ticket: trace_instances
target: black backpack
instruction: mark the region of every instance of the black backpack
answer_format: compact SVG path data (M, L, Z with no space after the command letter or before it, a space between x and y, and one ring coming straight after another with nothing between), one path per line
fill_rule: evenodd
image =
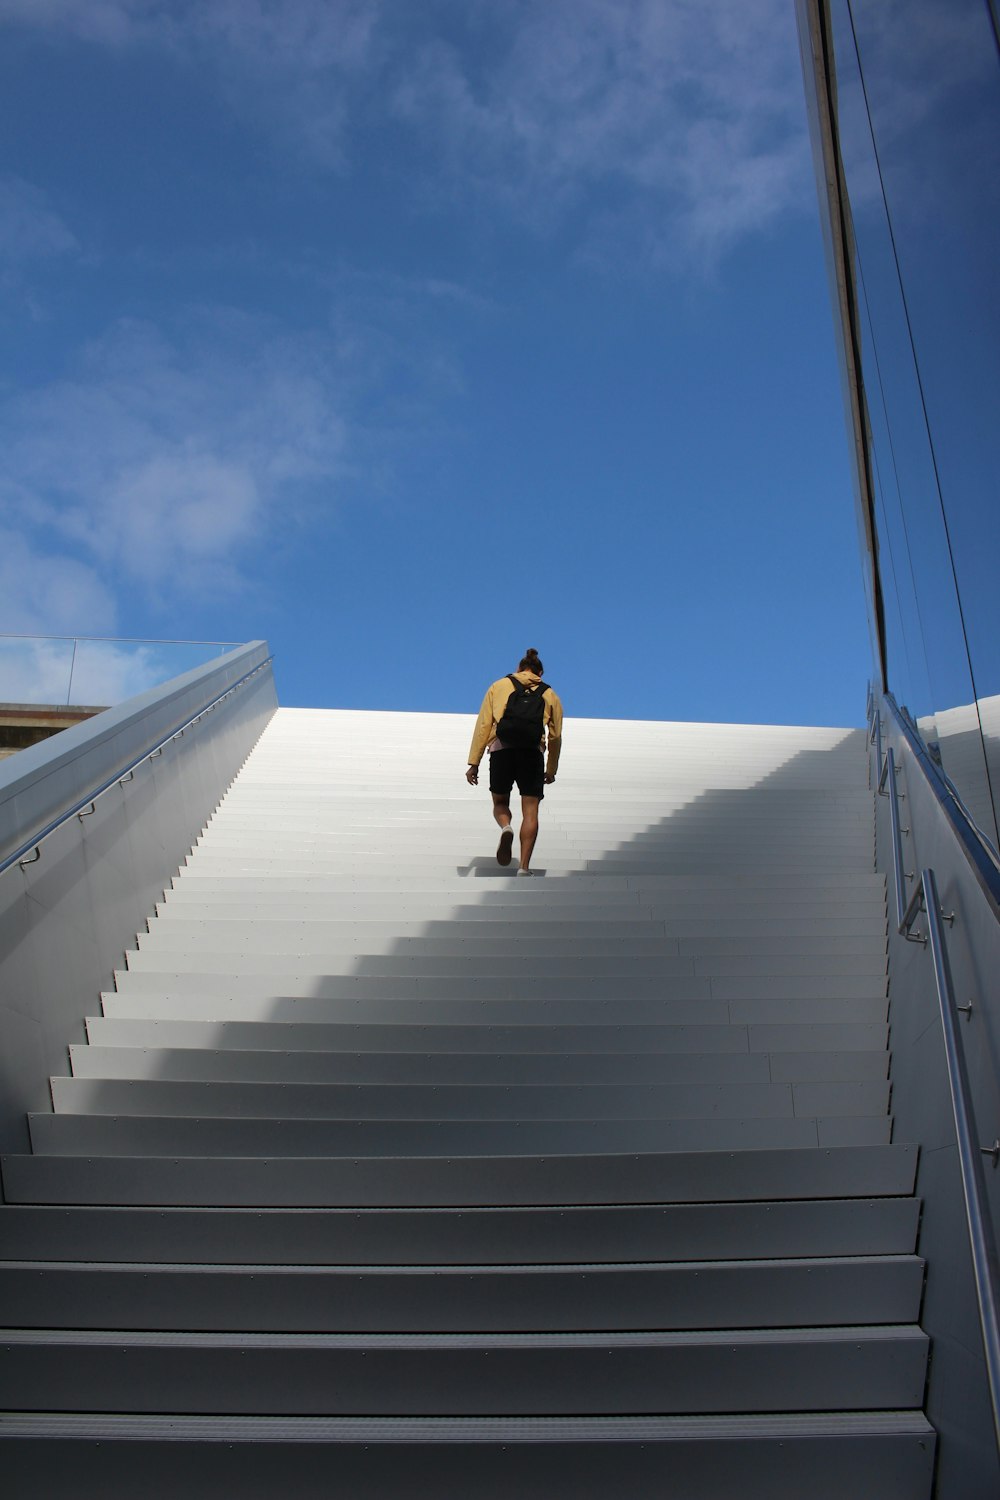
M497 737L503 748L539 749L544 731L544 693L548 685L541 681L536 687L530 687L518 681L514 675L509 675L515 689L508 700L502 717L497 727Z

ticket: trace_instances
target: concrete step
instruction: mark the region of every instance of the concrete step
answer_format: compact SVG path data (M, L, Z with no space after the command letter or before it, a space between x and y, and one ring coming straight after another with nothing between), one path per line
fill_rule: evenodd
M456 881L467 877L469 861L482 859L493 865L499 834L496 824L477 821L473 824L452 822L444 836L390 826L349 829L337 824L328 832L318 828L310 835L288 837L278 832L240 835L209 830L187 849L185 868L204 866L209 875L239 874L243 866L283 868L324 863L343 867L329 874L362 878L381 868L393 857L400 861L399 870L385 869L389 878L412 877L412 870L422 862L434 880ZM665 836L652 840L642 834L631 838L625 830L608 837L586 831L564 834L543 817L537 848L564 865L577 867L582 859L600 863L608 854L635 851L641 856L669 851L686 857L697 850L691 829L685 838ZM839 834L830 843L832 854L851 857L874 872L871 822L866 829ZM826 830L816 829L783 838L780 844L771 846L770 857L783 852L794 861L804 860L810 847L826 848ZM750 845L759 835L749 828L739 839L736 851ZM578 882L583 872L573 867L566 883ZM516 812L513 825L516 843L521 821ZM235 867L230 873L223 867L229 862ZM619 871L598 872L613 876Z
M656 855L663 851L681 857L702 851L708 838L725 854L752 850L765 862L778 856L808 861L819 845L825 860L831 856L851 858L874 869L873 824L836 824L781 828L763 820L740 827L721 819L713 826L698 821L697 827L667 826L661 831L631 839L613 836L609 841L588 832L569 837L543 823L539 834L548 852L567 858L598 860L628 851ZM432 861L455 854L461 846L470 852L492 852L498 835L494 828L465 829L460 839L456 829L448 829L443 835L375 826L369 828L318 830L296 836L276 830L263 848L261 835L249 829L245 836L221 830L204 834L193 847L206 859L280 863L314 859L364 865L371 856L400 854ZM515 817L515 836L520 821Z
M709 783L692 796L691 780L681 762L666 769L650 761L645 768L656 784L624 790L596 804L589 790L561 780L558 790L548 793L550 818L561 826L577 827L584 812L586 826L614 832L626 819L635 823L690 817L721 818L730 813L750 819L772 811L778 817L808 821L836 811L860 813L871 806L863 779L850 788L837 784L836 776L822 796L800 786L711 786L713 771L706 762L690 769L708 771ZM350 826L366 821L441 831L443 806L453 821L488 822L493 816L486 787L472 794L461 786L448 788L445 796L432 792L416 778L414 790L392 781L392 769L385 766L377 796L360 803L357 794L363 785L376 786L375 780L343 770L326 781L309 776L304 766L303 784L269 788L240 779L235 792L209 822L236 822L258 813L278 817L285 813L303 818L315 806L324 825L346 823Z
M409 1157L224 1157L61 1155L5 1155L1 1162L7 1203L215 1206L482 1207L659 1203L707 1203L910 1195L913 1191L918 1151L914 1145L888 1144L811 1148L713 1150L708 1147L687 1151L497 1156Z
M666 959L661 974L586 973L564 976L504 968L484 975L473 969L458 975L337 972L324 953L273 954L265 950L259 953L177 952L129 952L127 969L115 973L118 994L146 994L183 987L207 993L234 993L252 998L268 995L297 995L335 999L425 999L460 1000L471 997L487 1000L525 999L556 1000L631 998L672 1000L709 999L873 999L886 995L888 984L886 973L784 974L695 974L692 958Z
M539 935L537 927L519 927L515 935L494 923L472 933L467 923L458 932L448 922L423 925L418 934L386 935L375 942L369 924L333 927L325 923L330 952L365 959L383 957L426 959L467 955L473 958L524 957L619 957L623 959L667 957L745 957L750 958L803 957L822 959L834 955L877 957L884 968L886 957L886 936L884 928L870 934L756 937L752 935L727 936L716 933L698 936L669 936L652 924L644 925L642 938L605 928L599 936L581 936L576 928L563 929L555 935Z
M594 904L553 907L540 903L517 909L517 930L534 937L605 937L623 940L666 936L782 937L825 937L876 934L885 939L885 917L881 905L843 917L832 914L802 917L790 914L772 917L747 917L719 912L709 916L665 916L649 906L619 907ZM401 938L441 935L433 930L447 926L448 933L471 938L496 936L497 929L510 927L510 912L501 905L483 904L452 908L446 918L392 917L385 912L358 917L331 915L322 925L329 936L359 937L379 943Z
M768 1083L772 1079L769 1056L745 1051L722 1053L591 1053L461 1053L302 1051L240 1051L224 1049L71 1046L71 1070L75 1079L168 1080L236 1080L271 1083L464 1085L468 1086L511 1084L542 1086L575 1084L709 1083ZM885 1054L860 1052L856 1076L881 1077L885 1070ZM845 1054L820 1054L837 1059Z
M701 1025L840 1022L885 1023L889 1006L886 998L749 999L707 999L701 991L688 1000L607 998L582 999L399 999L347 998L307 993L293 996L264 993L230 995L211 989L207 980L226 976L203 976L195 988L189 975L174 988L161 984L157 990L129 986L126 992L101 995L104 1014L109 1017L161 1018L223 1021L269 1021L400 1023L494 1026L527 1025ZM311 976L301 984L304 990L326 989L320 977Z
M498 1333L527 1328L543 1334L654 1328L661 1331L909 1323L918 1315L924 1272L923 1262L914 1255L633 1263L349 1266L212 1264L0 1262L0 1302L16 1312L19 1328L308 1333Z
M819 916L728 916L723 911L711 916L665 916L650 906L600 906L584 903L560 911L539 903L517 911L517 926L536 938L563 938L570 936L604 936L621 939L652 938L662 935L692 938L699 936L722 936L726 938L761 938L778 934L781 938L824 938L875 933L885 939L886 923L882 906L850 916L825 915ZM389 918L384 914L351 918L333 914L323 923L330 933L353 926L368 939L433 937L426 929L442 926L442 919ZM448 931L472 938L489 938L499 925L510 927L510 913L504 907L486 905L453 907L447 918Z
M889 1142L891 1122L884 1114L857 1117L731 1116L653 1119L582 1119L529 1121L464 1119L329 1119L197 1117L30 1113L28 1117L32 1149L37 1155L176 1156L319 1157L489 1156L525 1153L554 1155L772 1149Z
M688 853L675 849L665 849L663 853L624 851L597 855L588 851L576 857L546 848L541 838L531 861L536 875L552 874L558 877L589 871L598 874L683 876L700 873L711 874L719 867L720 852L694 848ZM768 852L753 849L724 851L727 868L748 878L770 873L810 881L817 861L822 871L846 883L852 873L874 873L872 860L854 854L804 847L801 853L792 850ZM216 856L206 851L197 853L199 867L206 875L251 876L258 880L289 878L307 879L312 875L343 875L353 870L357 863L346 850L338 857L300 855L281 859ZM497 869L494 858L495 842L491 839L487 845L478 841L471 848L456 845L450 854L430 858L415 848L411 851L392 848L365 852L364 869L372 875L381 870L397 875L418 875L423 870L469 875L483 865Z
M0 1413L0 1440L9 1500L34 1500L44 1489L80 1500L108 1500L109 1494L143 1495L144 1500L215 1500L224 1494L254 1500L292 1493L306 1500L384 1500L391 1495L503 1497L507 1500L601 1500L614 1493L638 1498L671 1492L698 1500L772 1500L777 1471L789 1495L809 1495L811 1500L837 1500L868 1494L884 1500L929 1500L937 1437L919 1412L888 1411L718 1416L440 1418L220 1417Z
M257 1052L263 1050L377 1053L466 1054L589 1054L601 1057L622 1053L696 1053L842 1051L870 1050L885 1054L889 1030L884 1023L846 1023L838 1021L803 1025L631 1025L619 1023L565 1027L539 1024L536 1018L521 1025L508 1026L399 1024L220 1021L124 1017L89 1017L85 1023L90 1044L103 1047L190 1048Z
M513 1084L539 1086L687 1083L698 1084L817 1082L885 1080L889 1055L883 1050L769 1054L745 1051L607 1053L603 1051L559 1052L403 1052L295 1051L71 1045L70 1056L72 1074L75 1079L168 1080L234 1080L269 1083L481 1085Z
M223 932L263 922L277 931L283 926L313 927L331 920L342 921L358 915L430 921L451 921L455 910L466 911L471 906L505 909L512 924L523 910L551 909L556 917L571 915L578 908L595 904L614 909L620 917L634 916L636 908L655 912L657 919L716 916L721 908L734 916L775 918L885 915L883 892L849 894L839 892L797 896L748 895L720 900L715 892L684 894L635 890L569 893L558 882L543 880L534 885L515 876L513 880L476 883L490 888L481 895L467 891L420 894L400 891L282 895L276 892L257 900L181 899L179 890L157 905L157 922L183 928L186 933L217 925Z
M793 868L810 869L821 849L822 868L831 874L874 873L871 833L865 844L820 837L762 847L748 838L743 845L728 845L715 851L713 859L701 835L687 846L673 839L660 846L635 844L607 850L596 845L574 845L547 839L540 833L533 858L544 868L564 872L557 885L584 884L588 876L626 876L625 864L638 866L637 875L712 873L722 865L741 871L752 867L768 872L775 878ZM422 868L433 874L447 873L479 888L501 891L512 885L512 878L482 887L471 871L483 864L499 868L496 862L497 833L452 842L449 849L430 850L418 841L402 842L395 835L378 844L340 839L330 844L252 851L250 844L245 849L197 844L180 869L190 868L195 863L207 876L252 875L274 881L309 870L343 876L349 874L376 876L379 872L409 877Z
M737 836L746 829L776 836L804 836L816 830L833 833L872 829L871 808L852 796L826 799L822 804L808 798L780 797L758 802L752 795L720 797L715 803L683 801L676 792L663 788L657 797L623 804L621 818L604 813L598 820L584 802L574 806L561 797L550 802L546 824L554 836L622 842L629 838L659 839L676 832L687 836L696 824L722 836ZM493 830L492 808L480 802L457 804L446 818L425 808L421 819L401 817L398 809L387 810L379 798L361 802L359 786L353 802L335 802L317 796L239 811L237 802L228 803L205 824L206 834L224 837L251 837L259 817L270 836L291 841L323 837L396 834L402 837L425 838L431 846L448 840L457 827ZM517 824L517 800L512 804Z
M491 890L497 881L516 889L516 875L488 860L474 875L459 876L434 870L396 874L391 871L366 872L358 868L346 873L267 878L234 874L205 875L198 861L191 859L172 880L166 896L167 904L180 901L269 899L273 895L323 897L332 894L356 891L403 893L445 892L469 899L480 899L479 881L486 880ZM629 875L593 872L578 872L546 879L546 890L601 895L625 890L684 898L706 893L725 901L749 894L744 878L716 870L678 875ZM866 897L886 891L886 876L874 871L836 875L815 871L808 882L808 893L818 896ZM762 871L751 889L759 898L802 897L802 881Z
M790 778L787 785L774 786L760 780L754 785L755 769L749 761L744 765L676 764L666 767L637 760L629 771L647 780L644 786L601 786L578 768L572 778L561 768L558 788L546 793L548 823L570 831L588 827L593 817L595 827L615 835L675 821L751 819L772 809L776 818L807 823L844 813L857 814L870 800L863 777L850 786L833 771L829 786L799 782ZM303 763L301 782L268 787L239 780L236 792L217 816L235 821L257 811L272 816L305 816L314 807L323 826L356 826L368 823L437 833L450 826L488 827L494 817L487 787L470 793L462 775L458 787L440 779L431 787L423 776L408 777L401 767L386 764L369 777L349 765L333 768L330 777L313 777Z
M794 793L766 799L734 788L691 799L690 790L663 780L645 795L605 798L599 819L594 817L594 800L586 794L567 797L565 790L546 794L545 825L555 834L573 838L598 838L613 844L632 838L658 838L674 831L688 835L694 827L706 827L725 836L757 825L775 833L872 828L871 801L865 818L864 802L852 794L838 794L822 799ZM432 844L459 830L486 832L495 826L487 792L466 801L447 798L407 811L408 803L387 799L358 783L344 789L345 796L336 801L311 788L299 801L287 798L257 805L228 803L204 826L209 830L240 833L256 815L267 818L278 837L314 836L318 833L396 832L403 836L424 837ZM307 822L310 809L316 810L312 826ZM519 798L512 804L516 822Z
M729 756L718 756L709 739L717 729L700 726L701 745L684 752L663 739L645 755L636 746L628 758L631 781L618 776L609 789L607 757L623 754L623 742L589 740L584 762L580 760L580 739L572 772L562 765L557 789L548 793L552 818L577 820L582 810L589 816L596 806L605 819L613 819L621 809L640 812L684 801L693 812L771 803L800 808L805 816L813 807L858 805L866 790L863 744L854 754L853 765L825 752L814 761L813 775L802 775L797 750L781 758L770 748L759 758L747 744L734 745ZM337 800L357 816L359 791L367 787L385 817L404 822L432 821L446 807L454 817L482 820L492 815L486 787L471 792L460 769L457 783L454 759L459 740L445 747L413 746L416 764L409 769L400 763L398 752L374 765L341 756L335 744L314 747L325 757L310 760L300 740L283 747L284 767L277 756L263 762L248 761L238 785L244 803L310 806L314 800ZM450 771L435 762L442 751L450 760Z
M642 1262L666 1259L701 1261L731 1258L735 1249L746 1260L798 1257L910 1255L915 1249L919 1204L912 1196L761 1203L704 1203L599 1207L416 1209L162 1209L7 1205L0 1217L0 1260L213 1264L386 1265L402 1257L408 1265L542 1264L580 1259L590 1262Z
M430 903L411 903L408 910L402 903L373 899L339 902L337 911L329 913L329 924L332 928L338 923L370 923L375 929L388 927L405 932L435 921L446 921L450 924L509 924L513 917L520 924L546 923L556 927L565 922L575 927L598 922L604 927L620 925L626 934L653 921L652 906L638 903L624 903L606 895L571 903L564 902L548 903L544 898L538 902L469 902L464 905L444 903L434 910ZM861 922L871 919L870 914L858 914ZM529 884L521 881L522 889ZM634 934L641 937L641 929Z
M542 975L492 963L485 974L474 963L454 974L412 974L403 966L401 973L358 972L358 965L333 967L339 955L321 951L273 952L266 947L256 952L250 943L244 952L162 947L127 953L127 970L115 972L119 990L149 991L173 980L201 985L207 979L209 990L217 988L220 974L226 989L245 977L250 992L262 993L262 988L297 993L304 983L312 994L311 977L322 976L322 993L343 997L370 995L374 998L433 995L443 999L478 994L484 999L536 994L564 998L621 994L624 989L643 997L656 994L685 996L709 993L707 979L696 980L692 958L666 957L643 976L584 973L577 975ZM845 982L856 980L859 976L844 976Z
M319 946L299 945L292 936L285 943L276 940L263 951L286 953L321 952L325 973L377 976L391 982L400 978L469 976L474 979L499 970L521 977L562 979L580 976L652 979L666 975L706 976L779 976L886 975L886 961L884 952L805 955L777 953L757 956L649 954L641 955L601 952L585 954L524 953L515 937L492 959L502 957L503 962L484 965L482 953L461 951L426 954L419 951L384 954L329 952ZM196 940L179 943L161 929L138 935L138 954L179 955L192 962L194 954L217 953L224 946L213 947L209 923ZM230 941L224 951L241 955L256 950L257 935L248 927L246 947L239 948ZM133 952L128 957L129 969L140 967Z
M919 1329L904 1325L711 1332L402 1334L143 1333L12 1330L5 1335L5 1358L0 1368L0 1401L6 1410L77 1411L84 1390L91 1410L115 1412L198 1411L258 1413L265 1390L270 1413L329 1415L515 1415L526 1411L551 1414L637 1414L650 1405L675 1413L843 1410L920 1407L926 1370L927 1340Z
M652 832L618 829L601 834L584 825L563 832L542 816L538 848L564 860L601 860L615 854L691 856L711 843L728 856L756 848L766 862L780 855L805 863L821 848L823 855L847 856L874 871L874 844L872 816L865 821L831 820L779 827L771 819L737 824L727 818L712 823L699 819L689 827L673 820ZM461 855L493 855L500 831L491 823L448 827L443 833L381 825L349 827L342 824L295 833L281 827L236 831L219 827L207 830L191 846L200 859L290 863L315 860L338 861L363 870L371 859L393 854L409 860L424 859L433 866ZM515 812L513 829L517 837L521 820Z
M56 1115L130 1115L291 1121L405 1121L442 1123L446 1121L672 1121L738 1117L747 1120L844 1115L884 1115L888 1109L889 1084L883 1080L799 1083L730 1081L719 1083L526 1084L480 1083L471 1084L255 1082L224 1080L53 1078L49 1081Z

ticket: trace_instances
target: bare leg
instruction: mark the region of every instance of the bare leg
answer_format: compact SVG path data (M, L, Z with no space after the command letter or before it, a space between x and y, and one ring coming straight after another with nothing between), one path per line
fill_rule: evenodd
M493 805L493 815L498 825L502 828L510 826L512 821L512 817L509 800L509 796L504 796L497 793L492 793Z
M492 792L494 817L501 831L496 854L497 863L503 867L509 866L512 858L513 834L512 821L509 798Z
M528 869L538 832L540 798L535 797L521 796L522 818L520 833L520 869Z

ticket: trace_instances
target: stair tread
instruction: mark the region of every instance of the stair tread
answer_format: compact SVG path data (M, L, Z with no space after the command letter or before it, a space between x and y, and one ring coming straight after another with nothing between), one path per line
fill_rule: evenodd
M605 1435L617 1442L660 1440L693 1436L708 1442L749 1435L788 1437L830 1433L867 1435L894 1432L931 1437L934 1431L921 1411L897 1410L687 1416L485 1417L305 1417L114 1414L82 1412L0 1412L0 1427L12 1433L48 1436L83 1434L100 1440L147 1436L228 1441L257 1441L370 1442L389 1439L428 1442L447 1440L533 1442L592 1441Z
M868 1343L927 1344L927 1335L915 1324L898 1323L803 1327L627 1331L475 1332L361 1332L357 1333L163 1330L45 1329L12 1327L3 1329L3 1340L8 1346L73 1347L222 1348L273 1350L479 1349L588 1348L667 1348L787 1345L819 1346L846 1343L858 1345Z
M405 1244L408 1263L443 1264L544 1263L588 1251L590 1263L648 1261L668 1244L675 1258L710 1261L737 1245L743 1258L913 1253L919 1206L914 1198L863 1198L731 1203L522 1208L341 1208L281 1209L104 1207L8 1204L0 1218L0 1255L25 1261L133 1261L141 1251L148 1262L285 1264L291 1242L302 1264L384 1264Z
M246 1159L230 1157L5 1155L2 1164L7 1201L83 1202L93 1193L103 1203L306 1206L332 1203L347 1206L470 1206L741 1201L780 1198L814 1199L818 1193L848 1198L869 1194L910 1195L913 1189L918 1151L914 1145L888 1144L763 1150L580 1154L564 1158L547 1156L411 1157L400 1159L363 1156Z

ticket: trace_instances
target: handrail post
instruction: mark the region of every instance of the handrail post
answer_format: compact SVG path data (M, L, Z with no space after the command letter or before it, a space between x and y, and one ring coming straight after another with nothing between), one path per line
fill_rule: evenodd
M998 1258L992 1223L985 1208L986 1189L973 1118L964 1052L956 1027L953 986L942 926L935 873L929 868L922 871L921 878L930 947L941 1016L949 1084L955 1123L958 1154L986 1366L990 1390L995 1439L1000 1452L1000 1321L997 1298Z
M68 683L66 702L67 707L71 704L72 686L79 638L74 636Z
M895 892L897 930L903 935L907 906L905 894L901 838L897 793L895 759L893 749L890 745L886 753L885 767L890 816Z
M871 717L869 723L869 745L874 741L875 747L875 753L876 775L874 779L875 789L884 796L884 781L885 769L883 761L881 734L881 718L877 706L873 705Z

